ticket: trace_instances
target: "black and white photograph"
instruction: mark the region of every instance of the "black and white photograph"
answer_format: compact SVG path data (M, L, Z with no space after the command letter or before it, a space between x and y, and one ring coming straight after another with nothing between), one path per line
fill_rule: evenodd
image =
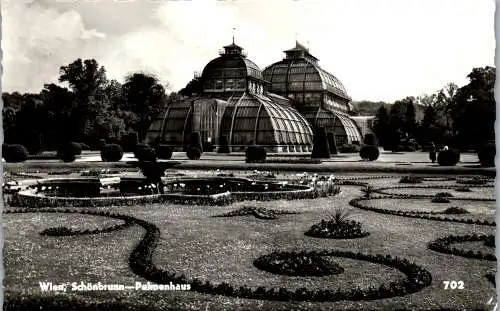
M496 229L495 32L496 1L485 0L1 0L2 179L3 311L76 310L174 311L403 310L497 310L495 236Z

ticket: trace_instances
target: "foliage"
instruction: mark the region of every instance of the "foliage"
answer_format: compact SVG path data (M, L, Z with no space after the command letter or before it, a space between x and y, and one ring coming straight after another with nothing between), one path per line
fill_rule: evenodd
M418 183L422 183L422 177L414 176L415 175L410 175L408 176L404 176L400 179L399 183L408 183L413 184Z
M219 141L219 147L217 151L217 153L230 153L229 146L228 137L226 136L220 136Z
M373 145L365 145L361 147L360 152L360 157L364 160L374 161L374 160L378 159L380 153L378 147Z
M262 147L252 146L248 146L245 152L245 159L247 163L260 163L265 161L267 156L267 154L266 150Z
M314 134L313 149L312 151L311 158L315 159L326 158L330 158L330 151L327 134L326 129L323 127L316 127L315 130Z
M2 146L2 156L8 164L9 163L25 162L28 158L28 152L27 150L24 146L17 144L10 145L4 144Z
M173 148L170 146L161 144L157 146L156 145L155 151L156 149L156 153L159 159L167 159L165 160L171 159L171 158L173 154Z
M199 160L201 157L202 153L201 149L195 146L189 146L186 152L186 156L191 160Z
M144 144L137 144L134 151L134 155L137 159L138 161L143 162L154 162L158 159L157 158L156 152L154 148L148 145Z
M446 150L443 150L438 153L437 160L440 166L453 166L457 164L459 162L460 158L460 153L458 150L454 149L450 149Z
M488 143L488 144L483 145L477 150L478 157L482 167L495 167L496 146L492 143Z
M116 162L121 160L123 156L123 149L120 145L116 144L106 144L101 150L101 159L106 162Z

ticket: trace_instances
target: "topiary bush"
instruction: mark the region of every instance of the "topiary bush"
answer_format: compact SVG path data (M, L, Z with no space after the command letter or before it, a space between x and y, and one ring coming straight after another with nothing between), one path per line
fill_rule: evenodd
M195 147L199 149L202 153L204 151L203 148L201 137L199 132L193 132L189 134L187 139L186 150L187 150L191 147Z
M136 132L131 132L127 134L122 136L121 141L121 147L122 145L124 151L127 152L134 152L135 150L135 148L138 143L138 133Z
M220 136L219 141L219 147L217 151L219 153L230 153L229 147L228 138L227 136Z
M90 146L84 143L79 143L81 150L84 151L84 150L86 151L90 150Z
M5 160L6 162L11 163L17 163L26 161L28 158L28 151L23 145L15 144L11 145L3 144L2 147L2 156Z
M453 166L457 164L460 160L460 154L458 150L453 149L449 149L447 150L443 150L438 153L437 162L438 160L439 165L444 166Z
M80 144L74 142L71 142L64 144L58 149L57 156L59 158L65 162L72 162L76 159L76 155L80 155L82 151L81 148Z
M101 148L101 157L102 161L107 162L117 162L121 160L123 156L123 149L120 145L116 144L108 144Z
M107 144L105 139L99 139L98 146L99 150Z
M135 148L134 155L137 160L141 162L155 162L157 159L156 151L151 146L144 144L137 144Z
M482 167L495 167L496 148L495 144L489 143L482 146L477 150L477 154Z
M159 159L167 159L165 160L171 159L171 158L173 154L173 148L170 146L161 144L161 145L156 146L155 151L156 149L156 155L157 155Z
M250 146L246 149L245 154L247 163L260 163L265 161L267 156L267 152L266 151L263 147Z
M330 151L326 129L323 127L316 127L315 130L313 142L313 148L311 156L311 158L315 159L326 158L330 158Z
M378 145L378 141L375 135L376 134L370 133L366 133L364 137L363 142L364 145L372 145L376 146Z
M360 152L360 157L364 160L366 160L373 161L378 159L380 153L378 147L374 145L365 145L361 147Z
M201 158L202 152L200 148L193 146L192 146L188 148L186 152L186 156L191 160L198 160Z

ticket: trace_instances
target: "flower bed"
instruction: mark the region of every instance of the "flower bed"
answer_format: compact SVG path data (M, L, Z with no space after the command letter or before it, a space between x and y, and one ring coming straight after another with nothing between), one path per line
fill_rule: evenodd
M427 219L427 220L444 221L461 223L481 225L490 226L496 226L496 223L485 220L460 219L445 217L437 217L432 215L437 213L428 212L410 211L398 211L387 209L372 207L362 204L363 201L378 199L388 199L401 198L399 197L382 197L378 198L358 198L352 199L349 203L351 206L362 209L384 214L393 215L412 218ZM466 199L474 201L477 199Z
M473 234L469 235L461 235L463 236L450 235L446 237L438 239L429 243L428 248L435 251L443 253L455 255L470 258L485 260L496 261L496 258L494 254L481 252L479 251L475 252L471 250L466 251L466 250L454 248L450 246L454 243L466 242L475 241L483 241L487 242L489 238L490 239L495 237L491 235L482 235Z
M254 266L264 271L276 274L305 277L310 276L314 276L316 277L343 273L344 269L336 263L331 261L315 252L308 253L304 252L297 253L289 252L275 252L268 255L263 255L254 261Z
M260 219L276 219L278 215L300 214L301 213L280 210L268 209L260 207L250 206L245 206L241 208L221 215L212 216L215 217L228 217L243 216L252 215Z

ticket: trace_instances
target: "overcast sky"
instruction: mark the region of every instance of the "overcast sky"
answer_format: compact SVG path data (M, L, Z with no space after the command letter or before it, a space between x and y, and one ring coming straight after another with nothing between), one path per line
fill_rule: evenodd
M39 92L45 83L57 82L59 67L79 58L94 58L107 69L108 77L122 81L126 74L138 71L155 73L164 83L169 82L172 91L182 88L193 76L193 71L201 71L206 63L217 56L219 48L230 43L234 26L236 42L247 50L249 56L261 69L283 58L283 51L294 46L296 36L305 45L309 44L310 52L318 58L322 67L338 77L354 100L392 101L406 97L435 92L451 81L461 86L467 83L466 75L475 67L494 66L495 39L494 34L495 0L235 0L1 0L2 7L3 91Z

